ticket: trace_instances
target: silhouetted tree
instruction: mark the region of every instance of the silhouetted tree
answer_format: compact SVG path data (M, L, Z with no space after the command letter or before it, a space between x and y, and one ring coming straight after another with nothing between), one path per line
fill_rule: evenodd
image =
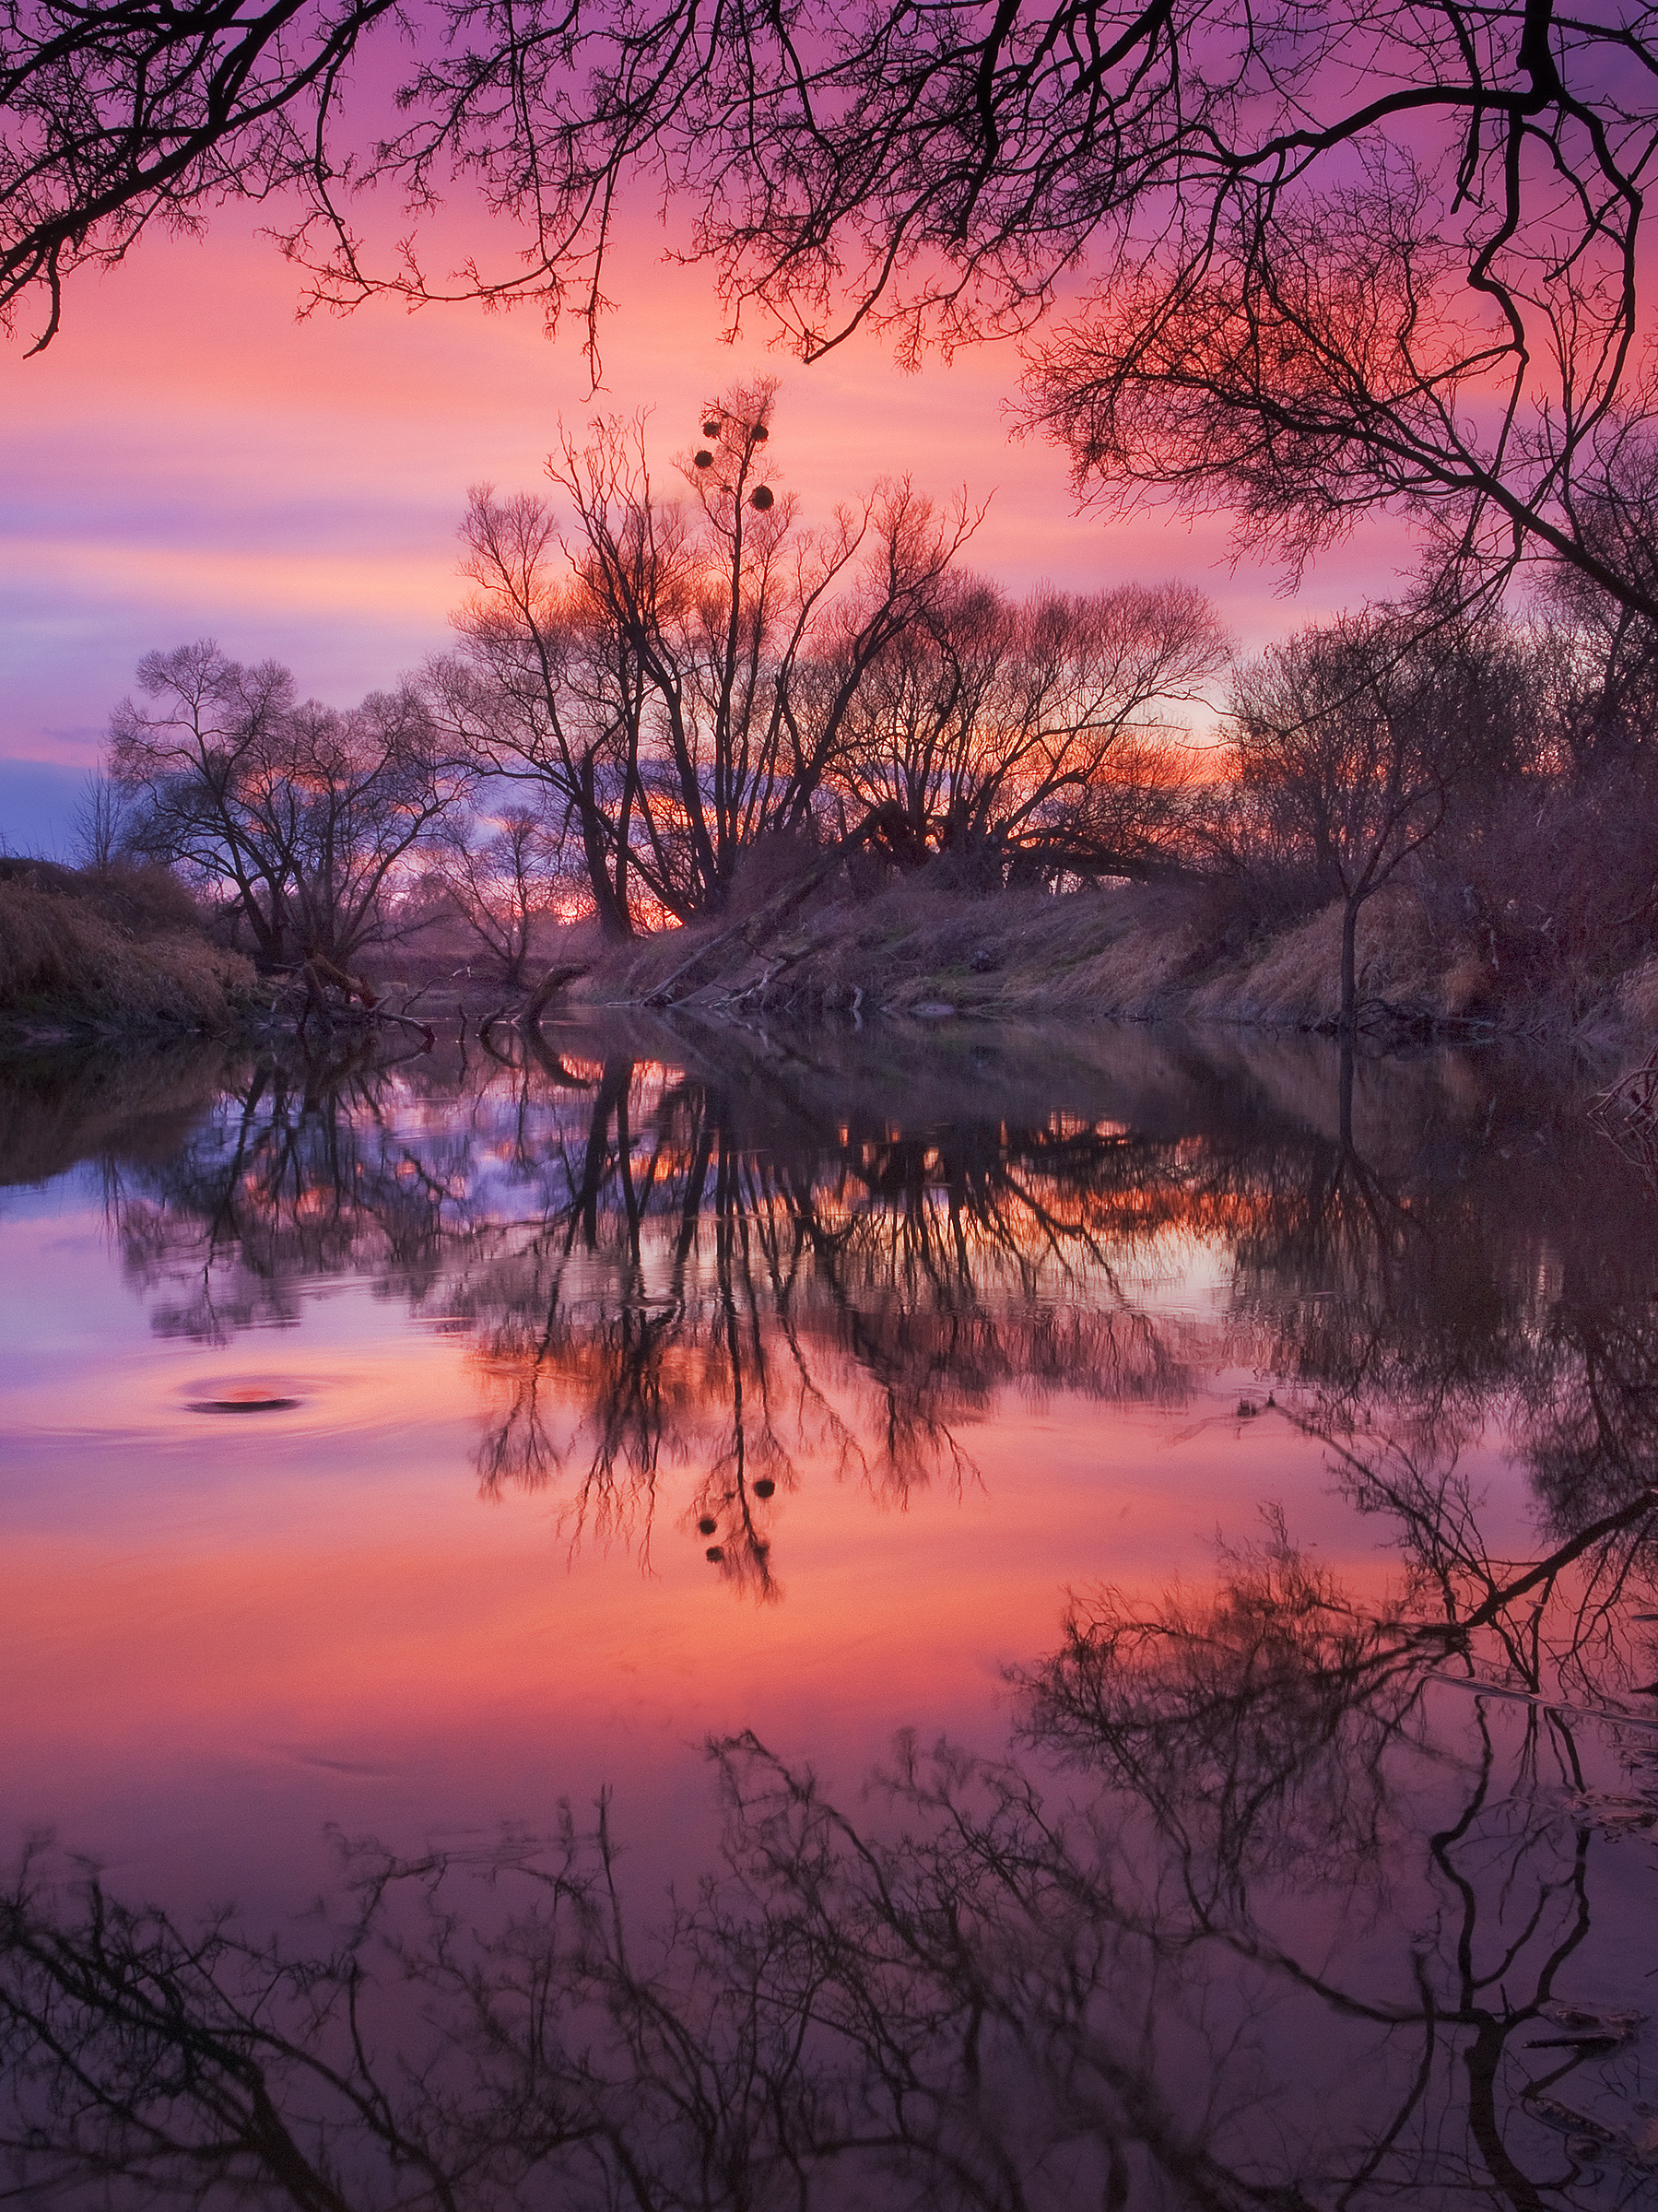
M1361 910L1441 828L1458 784L1513 770L1522 755L1524 718L1515 662L1500 632L1437 626L1417 609L1378 608L1301 631L1236 674L1229 704L1233 773L1273 852L1311 864L1322 884L1343 901L1339 1027L1350 1036L1358 1019L1356 926Z
M478 835L478 822L469 814L454 812L445 818L437 851L437 866L422 888L447 905L500 965L502 982L512 988L523 986L538 923L557 915L561 903L580 895L580 880L573 884L565 863L565 841L532 807L509 806Z
M1630 606L1595 579L1561 563L1552 574L1538 677L1553 708L1565 758L1580 770L1650 756L1658 732L1658 621L1649 610ZM1601 553L1603 567L1640 577L1651 596L1658 597L1658 446L1650 429L1631 429L1617 441L1604 477L1582 494L1582 529Z
M911 865L938 853L1015 877L1054 878L1067 872L1129 875L1167 864L1180 842L1184 764L1158 710L1193 699L1224 656L1225 642L1208 602L1192 587L1128 585L1088 598L1044 593L1017 606L984 580L959 577L893 641L854 699L833 782L858 806L880 813L884 845Z
M463 653L431 672L438 710L490 772L534 782L581 841L599 922L613 934L631 929L636 902L683 921L724 908L742 857L763 840L811 830L815 805L842 746L848 717L873 666L929 604L974 522L962 503L946 517L903 483L888 483L819 532L798 527L796 502L770 483L774 382L735 387L707 411L701 445L679 465L692 500L663 501L653 489L641 427L601 420L585 449L568 441L548 468L573 514L575 545L567 556L554 512L539 499L476 493L464 530L476 596L462 617Z
M125 700L112 719L108 772L131 810L133 843L225 897L264 963L280 967L318 954L343 968L382 927L383 903L398 877L432 841L469 780L414 691L372 695L348 713L298 700L292 675L275 662L246 668L206 641L140 663L141 700Z
M109 774L100 769L88 774L72 813L72 837L75 857L81 867L105 870L126 854L132 833L132 809L127 794Z

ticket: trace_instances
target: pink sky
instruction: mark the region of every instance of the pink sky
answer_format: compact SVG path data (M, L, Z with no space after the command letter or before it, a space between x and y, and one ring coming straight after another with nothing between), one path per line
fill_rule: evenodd
M1229 566L1224 529L1148 520L1113 526L1076 513L1058 452L1008 440L1006 406L1019 366L1011 347L986 348L904 376L877 340L857 342L809 370L752 339L727 348L709 276L661 265L659 231L641 223L607 286L620 306L605 327L606 393L593 402L575 330L549 345L533 311L502 316L458 307L410 315L386 301L343 319L296 320L300 276L233 210L203 241L147 239L125 268L71 291L63 334L44 355L26 359L24 338L1 350L0 512L0 832L24 847L96 757L108 715L143 652L211 634L236 656L287 660L305 690L345 705L442 645L458 589L454 529L470 483L535 488L560 417L578 427L594 406L654 406L662 459L686 441L703 400L738 374L770 368L784 379L774 451L810 522L884 473L910 472L926 490L994 496L973 564L1020 588L1046 578L1075 589L1179 573L1206 585L1246 645L1393 584L1402 546L1394 531L1360 539L1323 564L1294 604L1278 595L1270 571Z

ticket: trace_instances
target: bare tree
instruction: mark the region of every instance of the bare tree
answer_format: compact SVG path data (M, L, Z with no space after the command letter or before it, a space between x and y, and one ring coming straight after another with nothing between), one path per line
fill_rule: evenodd
M555 915L575 890L564 865L564 840L532 808L517 806L507 807L481 839L473 818L456 812L444 818L433 883L446 898L455 914L500 964L503 982L514 989L523 984L538 923Z
M475 596L457 617L462 649L433 663L428 672L429 697L459 742L488 773L527 785L540 811L579 838L594 911L606 935L631 934L631 870L646 690L643 676L625 640L606 631L580 566L567 559L552 508L532 494L498 501L488 486L475 490L462 533Z
M468 781L414 691L372 695L348 713L298 700L291 674L274 662L246 668L206 641L140 663L141 703L129 698L116 710L111 726L110 775L134 807L134 841L152 857L178 865L227 898L264 964L281 967L317 955L343 968L382 925L383 900L400 871L430 841Z
M880 812L887 847L911 863L942 852L1017 877L1139 873L1168 861L1183 779L1180 754L1157 710L1192 698L1224 656L1226 643L1208 602L1190 586L1127 586L1083 599L1047 591L1017 607L982 580L958 578L885 654L855 698L834 781L861 806Z
M703 414L703 443L681 464L691 500L662 501L653 487L641 425L601 420L584 449L569 441L548 468L574 516L573 544L566 549L552 509L543 500L476 494L464 531L476 595L461 616L462 653L431 670L430 697L480 768L535 784L581 840L601 924L617 934L630 930L637 906L684 921L724 908L742 858L765 838L811 831L817 800L843 747L854 704L881 656L930 604L977 519L962 501L943 515L904 482L888 483L817 532L800 527L794 499L775 489L769 449L775 385L737 386Z
M1426 627L1418 611L1382 607L1303 630L1236 674L1230 707L1230 747L1237 783L1277 852L1308 861L1343 904L1339 1027L1351 1036L1358 1019L1357 924L1361 909L1443 825L1454 788L1476 768L1499 771L1511 753L1516 724L1513 666L1506 667L1499 632Z
M80 866L105 870L124 853L132 833L132 810L127 793L102 769L88 773L71 817L72 849Z

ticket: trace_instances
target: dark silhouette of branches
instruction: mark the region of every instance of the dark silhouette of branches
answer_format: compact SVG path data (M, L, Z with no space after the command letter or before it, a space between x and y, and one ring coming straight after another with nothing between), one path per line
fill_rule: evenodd
M1351 1036L1360 1014L1355 938L1361 909L1439 832L1458 796L1477 806L1528 760L1523 676L1501 630L1435 619L1430 608L1382 608L1300 631L1234 675L1229 724L1233 770L1249 819L1258 824L1276 860L1309 867L1323 888L1343 900L1339 1029Z
M360 36L394 10L391 0L353 0L312 6L287 0L249 12L212 0L178 7L147 2L89 9L52 0L6 0L0 24L0 325L9 329L20 304L44 295L45 319L31 351L47 347L61 324L64 284L82 269L116 266L150 225L188 232L201 228L207 208L227 196L265 198L304 172L324 195L332 180L325 132Z
M250 669L231 661L211 641L145 657L138 673L144 701L124 700L112 719L109 773L128 807L133 847L175 866L223 897L263 965L290 966L315 956L342 968L384 926L386 903L403 868L433 844L469 781L414 691L372 695L349 714L298 700L292 675L274 662Z
M1650 623L1658 613L1647 566L1605 522L1650 424L1640 241L1658 71L1646 12L1626 5L1570 16L1552 1L1239 10L1227 0L861 11L809 6L778 18L740 11L708 19L681 0L634 11L441 0L399 12L416 42L396 129L355 164L335 112L353 49L382 14L378 3L231 18L211 9L70 11L49 0L10 0L5 18L4 299L47 293L49 335L65 275L121 257L147 220L191 224L219 196L301 190L286 231L323 300L344 305L373 294L577 305L594 345L618 196L642 187L688 205L690 253L712 264L734 314L764 311L809 359L864 326L889 329L904 353L1039 327L1027 418L1066 445L1081 489L1129 503L1148 493L1234 510L1251 541L1275 536L1295 559L1390 500L1422 519L1452 571L1499 576L1528 555L1560 562ZM355 227L350 186L378 181L418 215L458 182L504 229L510 252L437 273L411 231L386 265Z
M894 641L857 695L834 783L851 801L881 816L880 841L905 865L947 854L968 879L990 884L1057 879L1068 873L1133 875L1168 869L1179 853L1187 773L1177 736L1158 714L1194 696L1220 662L1225 646L1208 602L1189 587L1133 585L1085 599L1047 593L1018 607L985 581L962 577Z
M0 2143L24 2192L116 2185L150 2203L498 2207L544 2204L719 2208L849 2201L1005 2212L1090 2200L1228 2212L1490 2202L1515 2208L1640 2201L1645 2134L1630 2112L1640 2017L1576 1987L1600 1913L1595 1809L1581 1783L1585 1724L1525 1706L1511 1728L1474 1702L1433 1708L1437 1653L1304 1559L1279 1522L1261 1547L1227 1557L1215 1592L1099 1605L1023 1683L1024 1718L1011 1755L993 1760L902 1737L859 1817L749 1735L712 1745L725 1815L722 1865L653 1910L629 1889L608 1797L589 1827L409 1857L359 1845L325 1920L262 1942L224 1915L198 1930L115 1899L99 1876L31 1853L0 1902ZM1537 1763L1551 1741L1576 1789L1566 1801ZM1571 1608L1577 1556L1552 1577L1549 1604Z
M547 470L574 516L570 544L544 500L476 490L464 530L474 597L461 617L462 651L430 671L437 711L483 768L531 785L581 852L598 920L614 935L665 915L686 922L725 910L743 860L768 841L812 839L819 800L845 752L853 713L882 657L923 618L978 519L962 500L942 512L904 480L888 480L817 531L802 527L794 497L776 488L773 379L734 387L704 409L703 444L677 464L689 496L664 500L652 479L642 424L601 418L584 447L567 437Z

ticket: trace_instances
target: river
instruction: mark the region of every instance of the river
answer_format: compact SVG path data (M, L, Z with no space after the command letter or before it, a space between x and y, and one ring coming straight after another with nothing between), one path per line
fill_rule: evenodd
M718 1030L617 1017L400 1058L196 1051L11 1061L0 1073L0 1804L9 1881L0 1929L0 2143L20 2203L334 2207L1144 2207L1602 2206L1658 2201L1658 1185L1589 1120L1583 1080L1494 1050L1349 1064L1328 1043L1129 1029Z

